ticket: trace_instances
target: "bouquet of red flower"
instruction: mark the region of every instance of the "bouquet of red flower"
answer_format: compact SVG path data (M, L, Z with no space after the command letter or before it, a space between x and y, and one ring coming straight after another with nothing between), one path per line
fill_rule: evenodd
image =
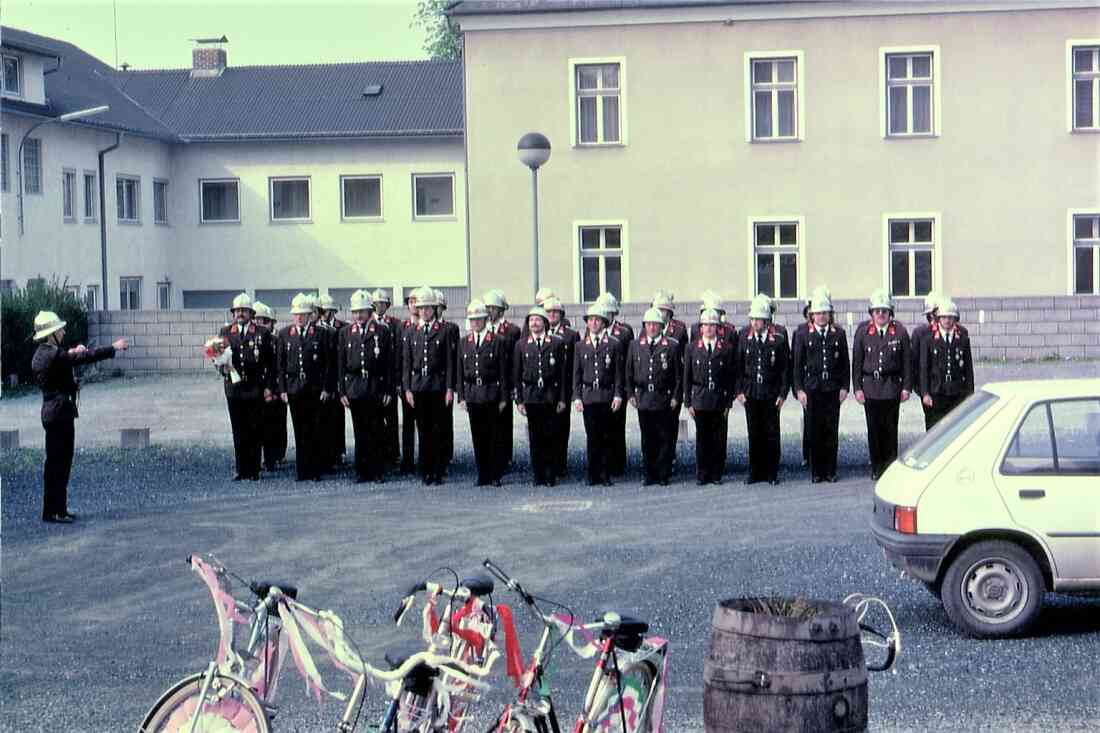
M219 369L223 374L228 374L232 383L236 383L240 381L240 376L232 364L232 351L228 346L228 341L223 337L211 337L204 343L204 353Z

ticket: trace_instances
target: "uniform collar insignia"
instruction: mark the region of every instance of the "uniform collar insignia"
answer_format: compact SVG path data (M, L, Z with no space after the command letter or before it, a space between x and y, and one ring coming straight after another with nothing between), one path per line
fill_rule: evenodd
M433 331L437 331L440 329L441 325L440 326L440 321L436 320L432 328Z
M644 345L648 344L648 337L644 335L643 335L640 340L640 345Z
M492 332L486 332L485 337L484 339L486 343L491 341L493 337L493 336Z
M239 328L238 324L234 323L232 327L231 328L231 333L235 333L234 334L238 333L240 329Z
M289 335L294 336L298 335L298 330L297 326L291 326L290 330Z
M360 330L360 326L358 323L354 323L351 328L351 332L354 333L358 333Z
M667 338L662 338L660 344L663 345L667 345L668 341Z

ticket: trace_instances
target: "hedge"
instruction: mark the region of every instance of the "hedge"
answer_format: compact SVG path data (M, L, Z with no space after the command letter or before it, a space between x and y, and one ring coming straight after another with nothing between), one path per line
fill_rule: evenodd
M33 340L33 321L38 312L44 310L54 311L63 320L67 322L64 343L70 346L86 342L88 330L88 318L84 304L72 293L65 289L65 283L54 278L50 283L40 279L30 280L26 288L4 292L0 301L0 371L6 385L11 374L17 374L20 383L33 384L31 361L38 343Z

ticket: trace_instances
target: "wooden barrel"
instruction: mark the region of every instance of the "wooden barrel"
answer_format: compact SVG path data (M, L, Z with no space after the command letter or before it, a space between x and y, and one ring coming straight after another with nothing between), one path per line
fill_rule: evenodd
M810 618L792 618L757 612L757 599L743 598L721 601L713 614L711 639L704 669L704 717L706 733L759 732L807 733L866 730L868 701L867 673L857 620L852 610L840 603L809 600Z

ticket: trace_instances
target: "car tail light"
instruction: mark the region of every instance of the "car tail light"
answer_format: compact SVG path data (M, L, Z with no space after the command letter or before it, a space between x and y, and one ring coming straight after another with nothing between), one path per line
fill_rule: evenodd
M917 534L917 511L916 507L912 507L896 506L894 512L894 527L895 531L907 534Z

